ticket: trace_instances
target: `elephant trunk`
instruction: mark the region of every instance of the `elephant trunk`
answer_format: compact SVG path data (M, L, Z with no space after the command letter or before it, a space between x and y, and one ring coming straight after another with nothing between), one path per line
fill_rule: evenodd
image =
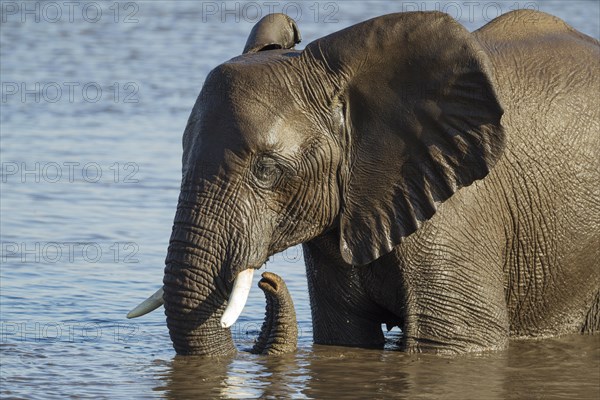
M178 354L211 355L220 356L233 353L235 349L230 330L223 328L220 319L225 310L228 296L232 288L229 269L223 267L229 265L224 233L214 228L214 215L212 219L196 205L186 201L182 195L176 214L167 257L163 283L164 293L163 297L168 328L173 345ZM202 221L198 220L201 214Z
M262 274L262 278L259 283L259 287L263 290L266 298L266 307L265 318L258 338L254 346L251 351L256 354L266 354L270 355L287 353L295 351L297 347L298 331L296 316L292 299L285 283L282 278L273 273L266 272Z
M220 317L225 309L225 297L218 288L219 284L217 277L206 274L206 270L211 270L211 268L200 269L170 261L166 266L164 278L164 302L167 324L173 345L178 354L211 355L217 356L232 354L235 350L230 330L221 326Z

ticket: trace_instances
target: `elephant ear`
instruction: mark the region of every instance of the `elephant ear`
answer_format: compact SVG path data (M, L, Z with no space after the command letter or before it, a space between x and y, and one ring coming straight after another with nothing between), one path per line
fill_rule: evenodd
M243 54L275 49L292 49L296 44L301 42L301 36L299 30L294 20L285 14L277 13L269 14L262 18L253 28L244 47Z
M340 174L342 204L340 214L340 250L345 261L353 265L364 265L387 253L434 215L437 206L462 187L486 176L501 154L504 146L504 134L500 121L503 111L491 82L488 58L471 34L449 16L438 12L388 14L356 25L308 44L304 55L325 69L330 93L329 103L345 108L344 140L350 143L346 163Z

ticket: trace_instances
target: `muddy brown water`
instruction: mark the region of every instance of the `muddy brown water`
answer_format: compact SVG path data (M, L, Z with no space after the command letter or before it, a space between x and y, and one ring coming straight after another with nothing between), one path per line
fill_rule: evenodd
M0 121L1 141L0 372L2 398L64 399L69 398L309 398L506 399L600 399L600 336L575 336L535 341L512 341L507 351L451 357L406 354L393 350L400 333L397 329L387 333L386 351L319 346L313 345L304 264L298 246L275 256L264 268L284 277L295 301L299 323L299 348L296 354L271 358L247 353L262 323L265 299L256 287L242 316L232 329L240 353L226 360L176 356L171 347L162 311L129 322L124 314L159 286L178 193L182 131L205 76L213 66L240 53L258 13L286 10L297 19L304 38L301 48L311 40L365 19L390 12L415 9L447 11L473 30L499 13L518 7L535 7L559 16L576 28L596 38L600 36L600 6L598 2L386 2L382 1L235 3L214 2L160 1L124 2L82 2L69 6L59 2L2 2L0 29L0 70L2 90Z
M177 357L165 366L164 385L155 389L175 398L205 394L213 397L312 398L384 398L395 397L413 399L447 398L452 399L539 399L552 398L591 399L598 398L599 358L598 339L572 337L559 340L513 343L508 351L498 353L448 357L413 355L390 351L379 351L320 346L303 348L297 354L272 358L256 358L241 354L236 361L207 362L206 360Z

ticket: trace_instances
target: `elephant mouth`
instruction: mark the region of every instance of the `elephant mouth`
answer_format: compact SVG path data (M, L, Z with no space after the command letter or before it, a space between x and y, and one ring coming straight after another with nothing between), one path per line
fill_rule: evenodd
M248 268L239 272L234 281L232 290L226 308L221 317L220 321L222 328L229 328L236 322L245 307L252 284L255 268ZM140 317L149 313L164 305L164 290L162 287L153 294L133 309L127 315L128 319Z

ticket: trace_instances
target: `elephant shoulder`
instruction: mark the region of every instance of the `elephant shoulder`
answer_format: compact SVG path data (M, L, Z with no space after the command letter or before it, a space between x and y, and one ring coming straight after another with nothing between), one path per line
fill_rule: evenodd
M551 92L550 87L554 93L563 92L573 94L579 92L589 98L597 97L596 93L590 93L591 87L595 92L600 75L596 71L597 60L600 55L600 42L576 30L559 18L542 12L531 10L516 10L502 15L473 33L476 40L480 43L490 59L495 71L495 82L501 91L510 92L526 91L543 95ZM579 74L573 74L576 69Z
M546 13L534 10L523 9L506 13L496 18L484 26L473 33L480 40L490 43L497 42L516 42L539 41L544 39L555 40L560 38L579 39L597 46L600 42L592 38L577 31L561 19Z

